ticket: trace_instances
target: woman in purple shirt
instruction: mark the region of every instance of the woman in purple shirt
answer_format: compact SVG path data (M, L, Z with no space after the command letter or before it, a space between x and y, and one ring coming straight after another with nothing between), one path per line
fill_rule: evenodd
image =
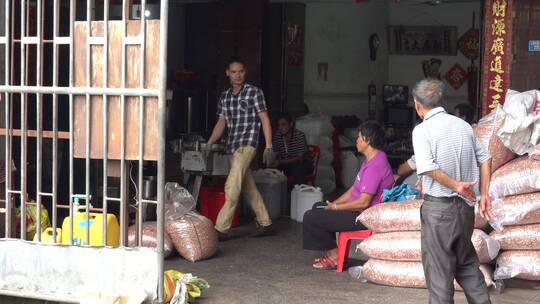
M352 187L336 200L332 202L316 203L313 208L304 214L303 223L303 248L310 250L327 251L321 258L316 260L312 267L323 269L335 269L337 258L337 246L335 238L336 232L360 230L366 229L362 224L356 222L357 216L364 210L378 202L384 189L388 189L392 187L394 181L392 171L385 153L381 150L384 143L385 132L378 123L369 121L362 124L359 128L359 133L356 143L357 150L364 155L366 159L363 163Z

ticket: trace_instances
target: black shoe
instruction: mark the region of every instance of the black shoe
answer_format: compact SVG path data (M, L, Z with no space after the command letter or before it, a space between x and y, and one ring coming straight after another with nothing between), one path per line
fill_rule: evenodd
M275 235L276 233L274 229L272 224L268 226L261 226L257 224L256 230L249 236L254 237L262 237Z
M221 232L216 230L218 237L218 241L222 242L227 241L232 239L234 237L229 233L231 232L223 233Z

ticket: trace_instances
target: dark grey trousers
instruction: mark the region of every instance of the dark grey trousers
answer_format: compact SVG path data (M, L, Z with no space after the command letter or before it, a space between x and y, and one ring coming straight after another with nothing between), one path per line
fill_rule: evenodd
M479 261L471 240L474 227L474 209L461 199L457 197L444 202L434 198L426 198L421 208L421 236L422 262L429 294L429 304L446 303L454 303L454 277L464 290L468 303L476 303L480 304L491 303L483 275L479 269Z

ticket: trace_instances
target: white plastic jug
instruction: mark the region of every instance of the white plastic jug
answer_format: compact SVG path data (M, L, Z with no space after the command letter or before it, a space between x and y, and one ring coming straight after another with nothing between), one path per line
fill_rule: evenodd
M323 194L320 188L306 185L301 185L306 187L300 187L296 195L296 212L295 217L298 222L302 222L303 220L304 213L308 210L312 209L313 205L317 202L323 201Z
M297 208L298 196L298 192L302 189L311 187L311 186L303 184L301 185L297 184L297 186L296 184L291 192L291 199L290 216L292 220L296 220L297 218Z

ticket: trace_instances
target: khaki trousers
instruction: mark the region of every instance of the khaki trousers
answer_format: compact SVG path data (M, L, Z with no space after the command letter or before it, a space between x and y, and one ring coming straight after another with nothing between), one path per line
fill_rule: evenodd
M257 188L250 168L250 164L254 157L256 152L256 148L249 146L238 148L229 159L231 164L230 171L225 184L225 202L218 216L215 227L220 232L225 233L230 229L233 217L238 205L240 194L244 194L255 214L257 223L262 226L268 226L272 224L262 198Z

